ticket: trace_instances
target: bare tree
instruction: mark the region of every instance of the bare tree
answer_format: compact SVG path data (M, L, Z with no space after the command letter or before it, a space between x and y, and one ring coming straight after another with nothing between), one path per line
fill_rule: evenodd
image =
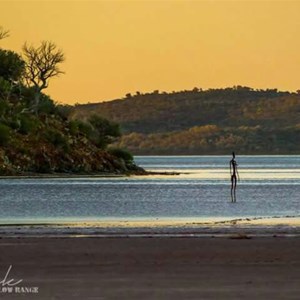
M9 36L9 31L4 29L1 25L0 28L0 40L5 38Z
M59 65L66 60L65 59L63 51L56 46L53 42L47 41L42 41L40 47L35 47L31 45L24 44L23 49L24 58L25 62L25 75L24 75L27 85L33 87L35 92L34 103L34 108L37 113L40 100L41 91L47 88L49 84L50 79L64 73L65 72L61 71Z

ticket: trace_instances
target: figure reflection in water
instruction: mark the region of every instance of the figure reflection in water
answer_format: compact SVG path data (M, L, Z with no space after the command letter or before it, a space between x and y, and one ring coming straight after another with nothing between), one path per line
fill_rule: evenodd
M235 154L236 153L232 152L232 158L230 161L230 166L231 184L231 200L232 202L236 202L236 195L237 177L240 182L240 180L237 167L238 165L235 159Z

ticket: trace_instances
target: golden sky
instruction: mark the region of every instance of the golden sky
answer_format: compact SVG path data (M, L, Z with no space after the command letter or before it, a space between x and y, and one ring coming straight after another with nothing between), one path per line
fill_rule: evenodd
M245 85L257 88L278 88L282 90L300 90L300 1L190 1L176 0L128 1L124 0L114 1L43 1L6 1L0 0L0 25L10 30L11 36L0 42L1 47L20 51L25 40L37 44L42 40L51 40L64 50L67 59L62 67L66 74L51 81L47 92L57 101L67 103L97 102L122 97L129 92L149 92L154 90L167 91L190 89L194 87L209 88Z

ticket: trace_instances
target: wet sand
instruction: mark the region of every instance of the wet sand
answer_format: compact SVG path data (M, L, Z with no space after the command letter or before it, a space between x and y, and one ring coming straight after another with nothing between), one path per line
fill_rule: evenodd
M0 279L4 277L9 265L13 265L9 278L23 279L22 286L39 287L39 294L2 294L0 299L140 299L278 299L299 299L300 291L300 238L272 237L263 238L255 237L246 240L242 235L223 238L175 238L169 237L159 238L155 237L133 238L74 238L51 238L47 237L29 238L0 238Z
M71 237L73 236L80 237L157 237L161 236L174 237L186 236L193 237L214 237L236 235L247 235L251 237L258 237L289 236L300 237L300 216L294 216L278 217L274 216L272 217L236 218L235 219L222 217L208 218L158 218L154 219L150 218L138 219L133 218L124 220L120 219L113 220L107 219L91 221L69 222L58 221L40 222L37 220L20 223L9 222L0 224L0 237Z

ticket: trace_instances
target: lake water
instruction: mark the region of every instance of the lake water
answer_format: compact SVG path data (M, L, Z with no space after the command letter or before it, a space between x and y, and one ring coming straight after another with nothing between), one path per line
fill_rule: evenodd
M236 218L300 216L300 156L240 156L236 157L239 167L240 181L237 188L237 203L231 203L230 190L229 156L136 156L135 161L148 170L159 171L179 171L180 175L169 175L137 176L126 178L102 178L4 179L0 180L1 202L0 217L1 223L90 221L113 220L156 220L189 218L187 219L216 218L221 219Z

